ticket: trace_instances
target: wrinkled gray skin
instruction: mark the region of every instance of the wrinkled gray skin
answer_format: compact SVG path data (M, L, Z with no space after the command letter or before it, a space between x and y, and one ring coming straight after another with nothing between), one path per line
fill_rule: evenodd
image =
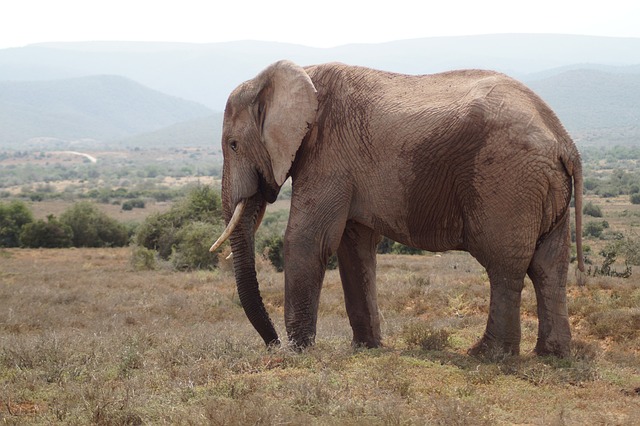
M286 60L272 65L231 93L225 110L222 143L224 158L222 197L227 223L240 200L245 200L247 209L230 237L239 296L247 316L268 346L280 342L262 301L255 272L254 235L268 202L273 202L286 178L291 175L293 186L290 215L285 237L285 324L290 343L299 348L314 344L320 291L328 259L336 252L354 344L373 348L381 345L380 319L376 298L376 247L382 235L407 245L430 251L463 250L469 252L486 268L490 281L490 308L485 334L468 352L474 355L495 349L518 355L521 340L520 319L521 290L527 273L535 286L539 324L536 354L568 355L571 337L566 307L566 286L570 247L570 200L575 186L579 268L583 270L581 244L582 173L579 152L555 115L541 99L520 83L495 72L472 70L421 76L402 75L333 63L302 68Z

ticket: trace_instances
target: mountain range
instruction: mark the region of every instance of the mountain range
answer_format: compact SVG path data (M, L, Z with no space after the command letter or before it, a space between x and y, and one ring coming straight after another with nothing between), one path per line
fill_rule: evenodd
M167 95L150 89L124 77L109 75L101 75L48 81L12 82L0 82L0 143L4 145L18 145L32 139L51 138L70 140L109 140L151 131L172 124L212 114L211 110L200 104Z
M10 140L26 140L36 135L70 139L83 137L106 141L126 140L127 144L146 143L160 137L169 143L184 134L190 135L179 140L218 143L220 115L229 92L241 82L252 77L269 63L286 57L302 65L333 61L337 61L410 74L423 74L461 68L484 68L502 71L523 81L541 95L556 111L574 137L586 143L607 143L608 129L616 128L616 142L627 143L640 142L640 38L616 38L558 35L503 34L479 36L428 38L377 44L358 44L322 49L288 44L246 41L206 44L113 42L51 43L0 50L0 146Z

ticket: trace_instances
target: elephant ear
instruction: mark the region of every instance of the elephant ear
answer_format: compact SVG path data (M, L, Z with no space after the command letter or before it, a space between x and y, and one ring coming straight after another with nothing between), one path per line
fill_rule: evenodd
M271 166L274 178L279 187L283 184L294 160L296 153L315 118L318 107L317 92L310 78L303 68L289 61L279 61L266 68L256 79L259 83L259 89L257 101L257 118L261 127L262 137L271 160Z

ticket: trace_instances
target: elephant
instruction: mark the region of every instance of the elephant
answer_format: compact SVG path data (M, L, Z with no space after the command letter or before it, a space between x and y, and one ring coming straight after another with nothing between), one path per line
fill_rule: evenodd
M333 62L303 67L284 59L269 66L252 79L240 84L229 96L224 112L222 141L223 163L221 195L226 229L210 249L214 251L229 238L238 294L246 315L267 346L281 343L261 297L255 268L254 237L268 203L274 203L286 178L293 180L290 213L284 240L284 320L289 343L299 350L315 343L319 296L329 257L336 253L354 345L374 348L383 345L376 290L376 248L383 235L408 246L434 252L454 250L468 251L488 272L490 292L489 310L485 333L467 352L473 356L495 351L519 355L521 338L520 307L525 275L529 276L536 291L538 334L534 354L569 355L571 336L567 310L566 287L570 255L570 202L575 189L575 219L578 274L584 271L581 236L583 179L580 155L572 139L550 107L527 87L502 73L484 70L460 70L420 76L399 74Z

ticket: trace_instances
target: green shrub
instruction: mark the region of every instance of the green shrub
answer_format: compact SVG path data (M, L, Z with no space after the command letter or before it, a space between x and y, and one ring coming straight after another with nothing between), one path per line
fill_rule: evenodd
M387 237L383 237L379 244L378 245L377 249L377 253L381 254L385 254L392 253L392 249L394 244L394 241Z
M73 231L69 226L61 222L53 215L49 215L46 222L41 219L27 224L23 226L20 236L21 247L38 248L66 248L72 246Z
M275 234L273 234L258 241L257 246L257 250L264 258L269 260L276 269L277 272L282 272L284 269L284 240L282 236Z
M622 240L617 242L619 245L619 249L622 254L625 258L628 264L636 265L640 265L640 239L636 237L627 237Z
M638 193L632 193L634 194L630 195L630 200L632 204L640 204L640 194Z
M216 225L205 222L190 222L176 232L176 237L177 243L174 248L171 258L171 262L174 268L178 270L207 269L214 269L218 263L218 258L217 254L209 252L212 239L221 234L224 229L223 225Z
M599 183L599 181L593 178L588 178L584 179L584 189L588 190L586 191L591 191L597 188Z
M417 255L421 254L424 252L420 249L419 249L404 245L400 243L396 242L395 241L392 247L392 253L396 254Z
M109 217L97 208L93 203L86 201L76 203L60 215L60 222L70 227L73 232L72 242L74 247L120 247L128 244L128 234L124 225Z
M289 210L278 210L271 212L266 213L263 218L259 230L260 232L265 233L271 234L276 233L283 234L287 224L289 216Z
M583 214L588 215L594 217L601 217L603 216L601 208L597 205L589 201L584 205L583 210Z
M190 189L185 198L175 203L169 211L151 215L138 227L134 239L137 245L148 249L157 251L161 259L170 260L176 269L184 269L211 268L217 264L217 256L210 254L208 250L214 238L222 232L223 226L220 198L218 192L209 186L199 185Z
M175 233L176 227L173 223L172 219L168 213L155 213L147 217L143 223L138 226L134 239L135 243L140 246L152 250L158 251L159 256L166 261L170 257L173 245L175 241Z
M377 253L382 254L390 254L388 253L397 254L410 254L408 255L422 254L423 250L418 249L398 243L387 237L383 237L378 245L377 249Z
M144 200L138 199L131 199L133 200L128 200L122 203L122 210L129 211L134 209L135 208L145 208L145 204Z
M612 198L616 197L620 195L620 191L617 187L609 186L605 186L607 187L599 188L596 192L600 197L605 198Z
M609 227L608 221L589 221L585 226L583 232L583 236L589 236L597 238L601 237L604 230Z
M20 201L13 201L9 203L0 203L0 247L18 247L20 244L20 234L23 226L29 223L33 222L33 216L31 212L24 202Z
M132 268L137 271L144 270L154 270L156 267L156 257L155 259L156 252L147 248L138 246L134 246L132 250L131 263Z
M277 272L283 272L285 263L284 254L284 238L278 234L272 234L270 235L259 239L256 244L256 251L266 259L270 261L273 266L275 267ZM334 253L329 259L327 265L327 270L335 270L338 266L338 262L337 257Z

